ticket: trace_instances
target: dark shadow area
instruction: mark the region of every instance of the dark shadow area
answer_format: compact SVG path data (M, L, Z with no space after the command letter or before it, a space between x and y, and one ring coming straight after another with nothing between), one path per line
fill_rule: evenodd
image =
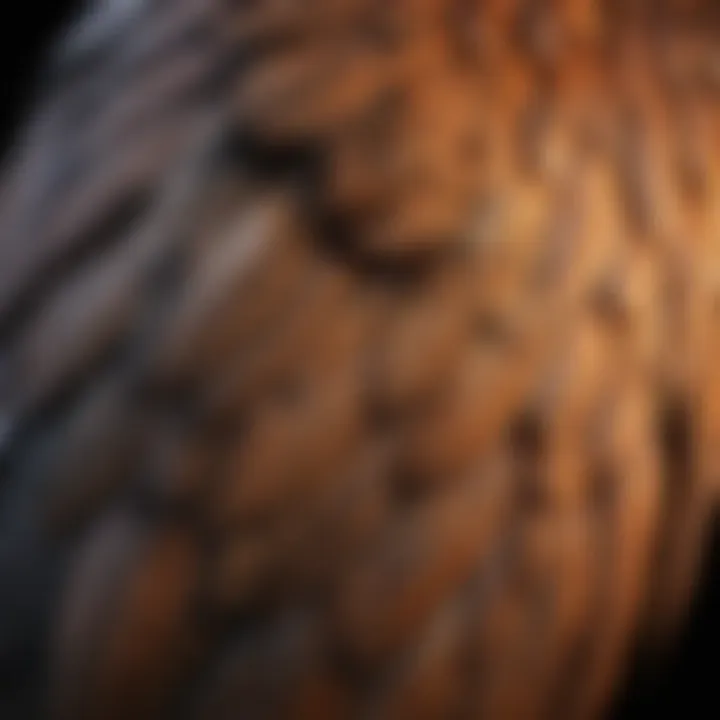
M79 0L59 0L51 3L19 2L4 3L0 12L0 70L2 77L0 88L0 168L4 168L4 162L18 136L19 129L25 124L37 96L40 80L47 65L49 49L62 28L84 3ZM44 593L45 585L39 584L34 588L35 604L18 606L18 593L0 587L0 720L45 720L41 709L43 701L39 689L43 681L44 663L39 643L45 628L41 619L46 613L49 596ZM6 545L0 548L0 562L3 566L3 577L14 577L31 585L36 581L33 571L33 547L16 548ZM21 618L20 622L8 622L7 617ZM18 568L8 576L7 568ZM1 552L9 547L13 553Z
M50 3L16 2L4 3L0 12L0 66L2 74L0 113L0 158L4 158L8 148L15 138L15 133L31 108L40 75L45 64L50 44L67 20L73 17L85 3L80 0L60 0Z
M720 717L720 673L718 669L717 654L720 643L720 524L715 530L705 569L704 581L696 598L689 621L679 639L679 643L664 664L663 669L654 674L640 672L631 677L612 715L613 720L635 720L639 718L682 718L686 720L695 720Z

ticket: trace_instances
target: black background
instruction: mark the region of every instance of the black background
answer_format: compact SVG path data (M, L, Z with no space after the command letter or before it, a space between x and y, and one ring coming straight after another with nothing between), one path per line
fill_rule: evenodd
M67 1L57 0L45 4L26 0L9 0L0 4L0 94L2 111L0 121L0 145L3 157L14 137L14 132L30 108L39 73L44 65L49 43L67 20L75 16L84 3L79 0Z

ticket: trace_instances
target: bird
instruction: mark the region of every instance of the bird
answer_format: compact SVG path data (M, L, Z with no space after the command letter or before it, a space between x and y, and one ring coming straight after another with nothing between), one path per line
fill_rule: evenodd
M717 508L720 471L720 264L719 7L706 0L93 0L57 36L23 125L4 161L0 190L0 709L2 718L64 720L287 718L389 718L589 719L605 717L640 648L673 645L696 594Z

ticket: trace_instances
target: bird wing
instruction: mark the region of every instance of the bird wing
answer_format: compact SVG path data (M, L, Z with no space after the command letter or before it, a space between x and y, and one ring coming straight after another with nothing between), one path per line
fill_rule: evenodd
M35 113L7 161L0 202L0 650L16 664L3 718L35 702L59 719L282 717L590 717L604 710L640 630L675 628L691 593L715 499L720 378L716 369L718 268L716 19L711 3L666 3L650 24L646 3L457 1L117 0L96 5L55 50Z

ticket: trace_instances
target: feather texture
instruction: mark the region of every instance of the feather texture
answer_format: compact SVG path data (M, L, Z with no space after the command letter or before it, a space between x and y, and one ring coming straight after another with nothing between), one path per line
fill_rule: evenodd
M4 176L0 210L0 661L26 647L33 699L8 697L2 717L28 717L28 706L55 720L195 717L592 718L605 712L638 638L671 636L687 610L717 498L720 376L715 360L719 326L717 43L720 17L711 2L436 0L147 0L102 3L56 55L51 82Z

